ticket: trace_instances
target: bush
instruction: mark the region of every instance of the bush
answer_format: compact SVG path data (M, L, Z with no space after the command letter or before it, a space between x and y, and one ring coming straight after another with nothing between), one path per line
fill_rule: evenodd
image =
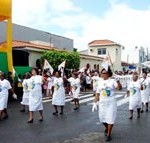
M45 51L42 56L41 58L41 62L43 66L44 59L48 59L47 60L55 70L56 69L58 68L58 64L59 66L65 59L66 63L66 67L64 68L69 69L78 69L80 64L80 57L79 53L75 51L71 52L65 51L60 51L53 50L49 51Z

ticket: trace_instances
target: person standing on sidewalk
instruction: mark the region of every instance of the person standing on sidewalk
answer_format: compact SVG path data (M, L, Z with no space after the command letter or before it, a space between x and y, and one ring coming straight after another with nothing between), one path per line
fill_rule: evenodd
M21 104L22 104L22 110L21 108L20 112L25 112L25 106L29 106L29 80L31 76L32 75L28 72L27 72L24 77L23 84L22 82L23 90L23 96Z
M40 122L44 121L43 120L43 111L42 96L42 87L43 79L41 75L38 75L38 70L35 68L33 68L31 72L32 74L32 76L29 81L30 82L29 84L30 88L29 86L30 89L29 94L29 119L27 123L33 123L33 114L35 111L39 111L40 116L39 121Z
M52 105L54 106L55 112L53 112L53 115L58 115L58 106L62 107L61 108L60 115L63 115L63 111L65 103L65 91L62 77L59 76L61 76L61 72L57 71L56 73L55 71L55 76L53 84L54 92L52 98Z
M133 119L133 113L134 109L137 109L137 118L140 118L141 100L141 90L143 89L142 84L140 80L138 80L138 74L137 72L133 72L132 76L132 80L129 84L128 88L127 89L127 95L131 96L129 98L129 107L130 115L129 119Z
M102 122L105 128L105 129L104 133L106 137L106 141L110 141L111 139L111 135L112 129L114 125L117 113L117 103L114 94L114 90L116 89L121 90L122 88L122 86L119 81L115 81L117 80L111 78L112 76L112 72L110 68L108 66L108 69L102 69L101 74L101 78L98 82L98 85L95 98L95 102L97 102L99 99L99 114L100 122Z

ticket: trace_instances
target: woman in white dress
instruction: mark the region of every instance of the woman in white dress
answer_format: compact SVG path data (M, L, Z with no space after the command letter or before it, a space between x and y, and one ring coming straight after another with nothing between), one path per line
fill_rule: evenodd
M55 112L53 112L53 115L58 115L58 108L56 107L60 106L61 108L60 115L63 115L63 110L65 103L65 91L62 77L60 77L61 73L57 71L55 74L55 76L53 84L54 91L52 99L52 105L54 106Z
M81 86L80 81L80 79L78 77L78 73L74 72L73 75L74 80L72 81L72 85L71 89L73 96L74 102L74 106L75 106L74 110L78 110L80 105L79 104L79 95Z
M127 90L127 95L131 96L129 98L129 107L130 115L129 119L133 119L133 113L134 109L137 109L137 118L140 118L141 100L141 91L143 88L142 89L142 84L140 80L138 80L138 74L137 72L133 72L132 76L132 80L129 84Z
M53 80L53 76L52 78L51 73L48 73L49 75L48 79L47 77L48 85L48 95L52 97L52 93L54 92L52 92Z
M42 96L42 82L43 80L41 75L38 75L38 70L35 68L33 68L31 72L32 74L32 76L29 80L29 118L28 123L33 123L33 115L34 111L39 111L40 116L39 121L42 122L43 120L43 111Z
M3 119L7 119L8 118L7 109L8 98L9 90L12 89L12 88L8 80L6 80L3 72L0 72L0 120Z
M95 95L95 94L97 90L98 82L99 78L100 78L98 73L96 72L95 72L93 77L90 79L92 79L93 87L94 97Z
M22 104L22 110L21 108L20 112L25 112L25 106L29 106L29 80L31 76L31 75L28 71L25 75L22 85L23 87L23 96L21 104Z
M141 78L141 82L142 84L143 90L141 90L141 98L142 102L141 113L145 112L143 111L144 105L146 105L146 110L145 111L148 112L148 105L149 101L150 89L150 81L147 76L147 72L143 72L143 78Z
M98 82L98 85L95 98L95 102L97 102L99 99L99 114L100 122L102 122L105 127L105 131L104 132L106 137L106 141L110 141L111 139L111 134L113 126L115 122L117 111L117 103L114 94L114 90L116 89L121 90L122 88L122 87L119 81L115 81L117 80L111 78L112 76L112 72L110 68L107 69L109 70L103 69L102 68L101 74L101 78Z

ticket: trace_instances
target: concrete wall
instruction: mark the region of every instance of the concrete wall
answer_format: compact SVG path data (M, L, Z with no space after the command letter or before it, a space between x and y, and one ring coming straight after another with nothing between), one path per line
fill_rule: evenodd
M49 43L55 47L59 48L60 49L65 49L71 51L73 50L73 40L65 37L59 36L54 34L50 34L50 33L38 30L27 27L14 24L13 25L13 40L26 41L43 41ZM4 22L0 22L0 42L5 41L6 41L6 23Z
M31 51L33 52L28 52L30 53L29 56L29 67L35 67L36 65L36 60L41 58L42 54L42 52L37 52Z

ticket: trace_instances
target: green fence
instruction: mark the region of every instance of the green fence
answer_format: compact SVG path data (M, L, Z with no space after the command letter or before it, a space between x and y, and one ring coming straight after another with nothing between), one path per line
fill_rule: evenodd
M8 68L7 59L7 54L2 52L0 52L0 70L6 73L8 72Z
M7 54L2 52L0 52L0 71L4 71L2 72L6 73L7 76L8 70L8 65L7 58ZM19 75L20 73L22 77L26 72L27 72L31 71L31 67L25 66L14 66L15 72L16 70L15 76Z
M15 72L16 70L16 75L19 75L19 73L22 77L26 72L30 72L31 71L31 67L25 66L14 66Z

